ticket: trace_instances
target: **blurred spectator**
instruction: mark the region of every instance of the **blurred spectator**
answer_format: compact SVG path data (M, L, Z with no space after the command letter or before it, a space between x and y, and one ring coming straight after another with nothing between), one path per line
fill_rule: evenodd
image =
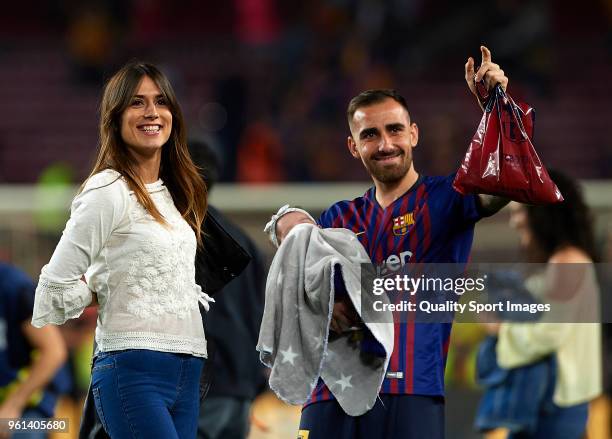
M576 181L551 169L548 173L563 195L564 202L541 206L524 206L512 202L511 225L517 230L522 247L527 251L528 262L546 263L545 271L534 274L526 282L527 289L542 303L557 303L570 314L548 318L551 313L545 313L537 323L503 322L485 324L493 336L485 341L478 367L481 378L487 385L476 419L476 426L494 438L504 429L508 439L552 438L581 439L586 431L589 403L602 393L602 362L599 293L594 267L595 253L592 217ZM585 307L597 316L580 317Z
M593 404L593 412L590 413L589 426L589 438L605 438L612 437L612 322L612 299L609 294L602 294L602 308L605 314L604 324L602 326L603 348L603 374L604 396ZM612 263L612 222L609 222L604 233L603 261L602 268L598 273L605 287L603 291L610 291L610 286L612 286L612 272L609 268Z
M204 318L209 350L215 352L208 357L213 363L213 374L211 386L207 396L201 405L198 432L198 437L202 439L246 439L249 429L251 404L257 394L266 388L265 369L259 359L259 353L255 350L264 306L264 287L266 275L263 256L250 238L237 226L213 207L209 205L209 209L221 224L252 256L251 262L240 275L215 295L216 301ZM192 141L189 145L193 160L202 170L209 192L214 185L219 174L219 160L212 148L202 142Z
M159 42L162 31L166 31L164 20L164 3L160 0L134 0L132 3L132 13L131 33L130 38L136 47L143 49L155 42Z
M448 101L458 83L455 72L447 66L463 63L462 54L472 52L486 42L513 77L512 94L532 104L537 111L536 148L545 162L555 160L558 167L572 166L578 178L610 177L608 164L610 131L609 90L599 78L610 72L610 6L605 2L592 2L577 9L564 4L554 8L547 1L497 0L485 6L474 0L437 2L390 0L283 2L275 0L236 0L222 4L190 0L174 3L140 0L87 0L83 5L61 1L59 6L43 6L54 16L50 19L38 9L26 15L22 6L10 4L6 13L22 12L23 17L0 18L3 35L7 35L0 78L6 85L4 99L0 101L0 129L11 151L2 155L13 163L26 163L26 169L17 173L6 165L1 171L7 179L29 181L60 154L74 155L68 158L81 169L88 156L83 106L95 104L95 92L83 93L82 83L76 87L70 76L70 63L76 64L79 75L98 86L102 75L114 62L134 56L149 56L176 70L185 80L184 112L188 120L198 120L198 104L205 99L223 106L228 122L217 132L226 156L222 181L237 181L238 146L247 136L252 121L265 121L268 130L280 137L279 153L273 152L272 164L258 159L253 162L267 166L261 173L272 179L307 181L320 177L332 180L359 180L361 175L346 167L320 172L317 163L308 160L309 155L324 155L329 147L344 147L346 132L337 115L343 114L345 102L360 89L393 87L403 91L423 127L434 125L437 114L473 111L475 119L469 129L459 125L453 148L464 148L478 121L468 96ZM53 127L53 140L28 135L32 116ZM45 42L32 45L29 39L12 38L11 29L25 29ZM58 23L64 20L68 47L56 36ZM312 131L328 133L311 151ZM445 158L433 157L432 167L445 167ZM579 65L580 75L560 66ZM64 130L62 120L79 120ZM262 181L262 175L250 175L246 181ZM37 149L47 142L51 144L46 153ZM19 160L33 150L31 160ZM46 87L24 87L32 82ZM215 93L202 91L214 87Z
M283 152L277 135L271 126L262 122L257 122L247 126L238 150L237 161L237 181L244 183L263 183L284 181L285 177L285 173L282 163Z
M234 4L236 11L235 31L242 40L247 43L253 45L264 44L272 42L278 36L279 23L275 8L276 1L272 0L234 0Z
M112 19L100 5L90 4L75 9L75 14L69 25L67 38L69 47L78 77L84 82L99 86L106 66L111 60L111 56L114 43L114 24Z
M53 416L58 396L70 390L70 378L66 368L62 367L67 357L65 345L57 327L49 326L37 329L30 324L33 306L35 286L25 274L12 266L0 262L0 419L11 418L49 418ZM46 432L38 430L20 435L21 438L47 438ZM9 437L0 432L0 438Z
M64 162L57 162L45 168L39 177L37 184L36 201L37 210L35 214L35 219L37 227L42 233L47 234L53 237L56 244L58 236L58 231L62 229L68 218L68 215L64 208L64 202L73 194L74 174L73 168Z
M244 130L248 121L246 112L248 96L247 98L248 88L245 79L242 75L233 74L225 78L220 78L216 85L217 93L217 100L222 107L226 110L227 116L227 120L224 126L219 131L220 140L223 144L223 161L220 176L220 180L227 181L236 181L236 176L237 150Z

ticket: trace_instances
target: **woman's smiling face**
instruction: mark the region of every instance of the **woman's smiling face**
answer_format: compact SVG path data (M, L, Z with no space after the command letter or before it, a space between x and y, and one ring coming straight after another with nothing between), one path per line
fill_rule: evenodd
M129 104L121 116L121 137L127 146L139 155L149 155L156 152L161 152L161 148L168 140L171 134L172 126L172 114L157 84L149 76L144 76Z

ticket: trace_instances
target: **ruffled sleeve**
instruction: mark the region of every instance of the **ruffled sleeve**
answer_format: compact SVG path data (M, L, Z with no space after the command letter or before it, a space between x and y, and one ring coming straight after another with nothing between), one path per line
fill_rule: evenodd
M68 319L79 317L92 300L92 292L81 278L106 244L111 234L121 222L128 210L129 194L126 186L119 178L119 174L113 171L104 171L89 178L84 189L74 200L71 207L71 215L60 240L48 264L43 267L36 290L32 321L32 326L41 327L49 323L57 325L65 323Z

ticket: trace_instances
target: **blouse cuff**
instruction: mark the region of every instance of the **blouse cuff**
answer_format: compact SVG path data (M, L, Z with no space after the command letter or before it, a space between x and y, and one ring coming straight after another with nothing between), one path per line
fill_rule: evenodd
M210 303L216 302L215 301L215 299L210 296L203 291L200 285L196 284L195 283L196 291L196 292L198 296L198 302L202 305L206 312L208 312L210 308Z
M92 301L92 293L86 283L81 280L73 284L64 284L51 281L41 276L36 290L32 321L33 326L39 328L47 324L61 325L70 319L78 318L84 310Z

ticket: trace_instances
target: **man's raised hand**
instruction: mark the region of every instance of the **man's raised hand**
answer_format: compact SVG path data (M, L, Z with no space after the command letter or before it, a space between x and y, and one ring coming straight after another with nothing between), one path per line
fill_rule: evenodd
M490 93L499 82L505 92L508 84L508 79L498 64L493 63L490 50L484 46L480 46L482 59L481 64L477 71L474 70L474 59L470 56L465 65L465 79L471 92L479 99L479 96L476 89L475 82L478 82L484 79L484 83L487 90Z

